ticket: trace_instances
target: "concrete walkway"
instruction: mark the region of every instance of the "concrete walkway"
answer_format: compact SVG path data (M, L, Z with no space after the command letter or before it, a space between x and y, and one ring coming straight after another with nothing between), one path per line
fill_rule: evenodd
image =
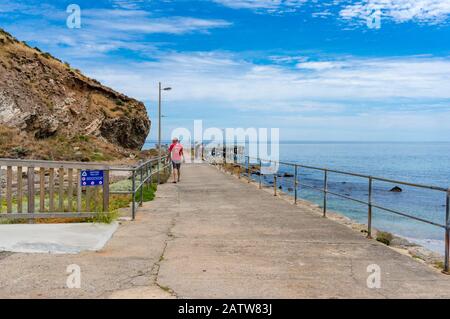
M286 201L206 165L192 165L184 168L183 182L177 185L169 184L160 187L155 201L145 205L139 212L137 221L122 224L108 245L100 252L58 256L52 255L0 254L0 297L86 297L109 298L339 298L450 297L450 278L375 241L365 239L363 235L333 221L324 219L309 205L294 206ZM66 266L78 263L82 272L82 289L66 289ZM367 266L377 264L381 270L381 289L367 288Z

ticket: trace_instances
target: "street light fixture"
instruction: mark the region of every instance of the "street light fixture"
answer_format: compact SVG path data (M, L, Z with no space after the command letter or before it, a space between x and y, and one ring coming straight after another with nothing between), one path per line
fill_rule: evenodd
M161 111L162 97L162 91L170 91L173 89L170 87L162 88L162 85L160 81L159 83L159 95L158 114L159 121L158 132L158 180L158 184L161 184L160 176L161 160L162 153L161 152L161 131L162 133L161 127L161 123L162 115Z

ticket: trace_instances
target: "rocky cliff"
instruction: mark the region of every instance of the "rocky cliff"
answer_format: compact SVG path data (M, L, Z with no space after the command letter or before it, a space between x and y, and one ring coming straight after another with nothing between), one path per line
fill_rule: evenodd
M32 48L0 29L0 157L19 157L60 160L106 160L129 156L142 148L150 129L150 123L144 104L102 85L97 81L83 75L69 65L36 48Z

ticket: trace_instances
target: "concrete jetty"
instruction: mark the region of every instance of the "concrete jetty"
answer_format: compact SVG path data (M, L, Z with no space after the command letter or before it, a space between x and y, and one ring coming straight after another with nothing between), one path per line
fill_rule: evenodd
M368 240L361 234L331 220L323 218L309 205L294 205L256 187L205 164L193 164L183 167L182 183L161 185L153 202L145 203L134 222L123 222L111 240L101 251L67 255L0 253L0 298L16 297L117 298L420 298L450 298L450 277L439 272L374 240ZM68 289L66 267L72 264L80 265L82 277L81 289ZM372 282L374 269L379 269L379 288L375 288Z

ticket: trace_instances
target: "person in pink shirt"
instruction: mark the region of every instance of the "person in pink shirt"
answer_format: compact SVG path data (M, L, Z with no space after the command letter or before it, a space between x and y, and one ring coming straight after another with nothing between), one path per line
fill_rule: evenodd
M183 147L179 141L177 137L172 140L172 143L169 148L169 155L171 159L173 167L173 183L177 184L177 181L180 182L181 172L181 165L184 154L183 153Z

